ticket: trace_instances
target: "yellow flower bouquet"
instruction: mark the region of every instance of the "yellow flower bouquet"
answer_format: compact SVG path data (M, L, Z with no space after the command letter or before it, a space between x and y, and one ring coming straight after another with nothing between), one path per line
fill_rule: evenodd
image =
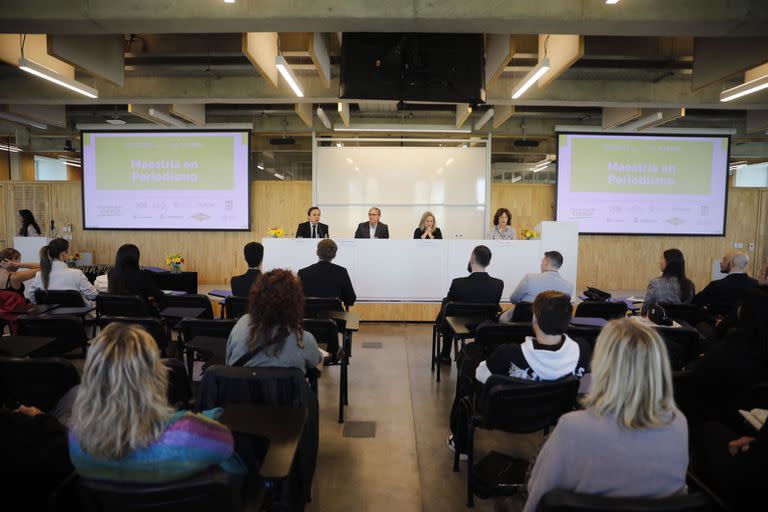
M268 234L274 238L279 238L283 237L285 233L283 229L279 227L272 227L268 232Z
M166 257L166 263L170 268L171 272L177 273L181 271L181 266L185 263L185 259L178 253L172 253Z
M522 229L520 233L520 238L525 240L529 240L534 239L538 237L538 233L534 230L524 229Z
M70 257L67 261L67 266L71 268L75 268L79 259L81 259L81 255L79 252L75 251L70 253Z

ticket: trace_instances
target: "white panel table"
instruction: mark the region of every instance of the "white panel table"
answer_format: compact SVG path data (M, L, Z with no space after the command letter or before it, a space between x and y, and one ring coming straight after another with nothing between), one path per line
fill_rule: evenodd
M455 239L430 241L418 240L336 239L339 248L335 263L348 268L359 302L403 302L407 303L438 302L446 295L452 279L467 276L467 265L472 249L481 244L489 247L493 254L488 271L492 276L502 279L505 284L502 300L506 301L524 274L540 272L540 262L545 251L557 250L563 254L564 264L560 271L564 278L575 284L578 258L578 234L576 222L544 222L539 226L540 240L475 240ZM267 270L275 268L286 268L295 272L317 261L316 248L318 240L308 239L264 238L262 242L265 248L263 268Z

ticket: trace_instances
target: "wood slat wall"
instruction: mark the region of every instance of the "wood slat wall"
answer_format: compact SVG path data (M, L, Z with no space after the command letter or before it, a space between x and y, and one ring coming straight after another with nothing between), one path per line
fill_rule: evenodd
M280 226L291 234L298 223L304 221L306 208L311 202L311 183L302 181L284 182L255 181L251 183L252 227L250 232L200 232L82 231L81 182L35 182L48 188L49 200L48 218L54 218L59 229L70 222L73 226L73 245L76 250L93 252L96 263L111 263L117 248L124 243L135 243L142 250L142 263L163 266L165 255L172 251L180 251L189 260L186 269L199 272L201 283L227 283L232 275L244 271L242 248L245 243L262 238L272 226ZM752 241L759 247L765 237L763 216L768 195L763 190L731 188L729 193L727 233L725 237L674 237L582 236L579 245L578 290L590 285L605 288L644 289L649 279L658 274L658 258L664 249L676 247L685 252L690 276L699 290L709 281L711 260L718 259L737 242L743 243L746 250ZM493 184L491 188L491 211L503 206L512 210L514 228L533 228L539 221L553 219L555 190L553 185L529 185ZM432 306L380 304L360 306L368 318L403 320L427 320L434 317ZM6 205L5 212L13 203L9 185L19 185L23 182L0 182ZM14 233L15 217L10 215L5 222L6 233ZM753 261L749 273L754 273L757 262ZM754 261L759 256L751 252Z

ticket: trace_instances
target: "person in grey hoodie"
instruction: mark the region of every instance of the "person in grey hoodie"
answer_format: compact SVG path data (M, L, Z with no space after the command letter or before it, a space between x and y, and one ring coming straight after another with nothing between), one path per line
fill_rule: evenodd
M665 345L658 332L630 319L618 319L608 323L598 337L592 362L592 380L590 392L583 403L584 409L563 415L537 457L528 485L528 497L523 512L536 512L541 497L550 490L559 489L611 497L663 497L686 492L685 477L688 464L688 436L686 419L674 404L670 364Z

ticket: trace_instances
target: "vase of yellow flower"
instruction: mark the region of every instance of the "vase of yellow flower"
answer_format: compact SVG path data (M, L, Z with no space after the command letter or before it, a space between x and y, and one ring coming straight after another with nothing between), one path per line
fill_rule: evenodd
M166 263L169 267L171 273L180 273L182 266L185 262L184 258L178 253L174 253L166 256Z
M69 259L67 259L67 266L70 268L75 268L79 259L81 259L81 256L79 252L75 251L76 252L71 252L70 255Z
M283 229L279 227L272 227L268 232L268 234L274 238L279 238L283 237L285 233Z
M529 240L534 239L538 237L538 233L534 230L526 229L522 229L520 233L520 238L525 240Z

